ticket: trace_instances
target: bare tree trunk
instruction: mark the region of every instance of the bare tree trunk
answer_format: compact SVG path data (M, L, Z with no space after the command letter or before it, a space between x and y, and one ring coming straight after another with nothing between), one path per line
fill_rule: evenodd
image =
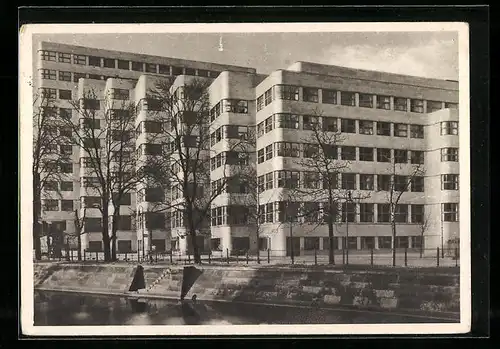
M102 223L103 221L102 232L103 246L104 258L107 262L111 261L110 245L109 228L108 223L109 221L107 204L106 202L103 206L102 213Z
M35 252L35 260L42 260L41 245L41 234L40 229L41 231L39 220L41 216L41 201L39 177L37 174L34 174L33 188L34 192L33 203L33 240Z
M111 243L111 259L112 261L116 261L117 257L116 258L117 248L116 243L117 235L117 231L118 227L119 219L115 213L115 212L119 212L115 206L114 214L113 212L112 220Z
M77 241L78 251L77 255L78 261L80 261L82 260L81 249L82 246L81 241L81 231L79 231L77 237Z
M396 223L393 217L392 219L391 217L392 238L393 243L392 254L392 265L395 266L396 266Z
M329 245L329 264L333 265L335 264L334 247L334 227L332 219L333 219L331 215L330 214L328 221L328 225Z

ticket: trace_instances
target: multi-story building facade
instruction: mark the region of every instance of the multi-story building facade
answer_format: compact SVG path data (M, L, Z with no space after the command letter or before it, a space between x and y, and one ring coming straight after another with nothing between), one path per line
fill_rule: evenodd
M206 153L210 166L211 189L215 191L223 178L227 188L212 201L210 237L203 238L203 249L246 250L271 249L276 254L288 254L292 245L295 253L328 249L328 230L326 225L297 219L291 226L293 237L284 213L289 184L306 187L312 172L300 162L306 155L312 124L319 124L324 130L342 133L343 139L335 156L350 165L338 177L338 189L350 191L361 200L339 203L334 247L354 249L405 247L409 248L442 246L450 239L459 237L458 82L423 78L300 62L266 76L256 73L256 69L95 49L43 42L39 48L37 64L38 79L36 87L53 90L60 113L72 113L69 100L83 98L85 86L92 86L105 96L108 91L126 91L131 102L142 106L136 116L136 144L141 156L162 156L147 149L151 133L157 133L149 123L148 90L158 79L173 78L172 91L186 84L194 76L208 80L210 146ZM179 239L186 227L173 211L168 217L153 213L152 205L163 193L141 183L119 209L123 216L130 216L131 212L148 214L152 223L147 225L142 219L126 218L118 234L118 250L148 250L152 244L159 250L188 250L186 239ZM55 206L53 197L43 215L43 220L67 222L65 230L73 231L73 210L80 200L93 201L86 187L81 150L73 149L71 168L64 168L68 178L60 186L63 196ZM417 166L421 169L397 204L397 239L393 241L389 220L387 183L408 178ZM101 238L96 223L94 231L86 230L83 247L98 249ZM255 175L255 186L243 182L237 172L242 170ZM100 212L88 205L87 216L98 222ZM251 206L259 205L262 217L252 217ZM242 141L247 144L244 151L234 146ZM255 228L254 219L259 219L259 227Z

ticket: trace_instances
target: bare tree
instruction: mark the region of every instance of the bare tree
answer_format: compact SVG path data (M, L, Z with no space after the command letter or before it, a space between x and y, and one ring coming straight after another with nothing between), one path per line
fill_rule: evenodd
M83 187L92 192L93 196L98 197L99 204L92 203L91 207L97 207L101 213L102 219L101 229L105 261L111 261L116 259L116 245L117 231L120 225L120 205L125 195L131 193L139 182L143 180L144 171L137 171L138 163L138 156L135 150L135 108L134 103L129 101L129 90L111 90L100 99L95 89L90 89L77 101L72 102L73 109L77 112L78 120L66 120L66 126L72 130L72 142L79 146L83 154L82 163L84 167ZM110 216L112 224L110 234L109 223ZM88 206L88 202L83 202L84 209Z
M33 117L33 161L32 165L33 185L33 237L35 252L35 260L41 260L41 243L40 239L42 234L41 223L43 207L42 206L42 194L50 194L54 192L60 195L59 181L65 176L61 173L61 166L71 161L71 152L67 152L63 147L71 143L65 139L63 134L60 129L62 125L62 119L64 115L59 114L54 102L55 96L50 90L41 90L41 93L35 95L33 106L34 110Z
M185 235L181 234L181 238L187 237L192 249L195 263L201 263L200 250L197 239L203 231L210 231L210 216L212 204L217 196L226 191L232 185L241 167L248 163L248 152L243 140L238 137L229 140L229 150L222 154L218 154L218 160L222 166L221 177L214 184L211 180L211 156L215 153L210 151L211 139L214 135L211 131L209 114L210 108L208 93L209 79L193 78L173 91L171 81L159 81L148 93L148 103L155 106L149 109L148 118L164 125L163 154L162 159L152 159L147 163L150 167L151 179L155 186L166 191L168 195L156 207L157 212L171 212L173 221L178 225L185 227L186 231Z
M410 185L412 190L413 191L423 191L423 177L424 172L422 168L421 164L413 164L408 172L408 167L407 152L404 151L402 159L398 160L398 156L395 156L390 165L390 172L385 176L388 176L385 184L380 187L381 183L379 174L379 190L387 190L387 201L389 208L389 214L392 234L393 246L392 252L393 266L396 266L396 247L397 225L402 219L406 223L406 214L399 214L400 207L399 203L404 193L410 190ZM417 188L421 186L421 190Z

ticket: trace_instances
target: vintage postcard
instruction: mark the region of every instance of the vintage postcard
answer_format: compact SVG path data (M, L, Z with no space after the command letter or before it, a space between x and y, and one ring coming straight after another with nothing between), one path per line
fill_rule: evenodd
M118 25L90 24L24 25L20 31L21 237L21 317L23 334L61 336L114 335L383 334L451 334L468 332L471 326L469 103L469 44L467 23L412 23L136 24Z

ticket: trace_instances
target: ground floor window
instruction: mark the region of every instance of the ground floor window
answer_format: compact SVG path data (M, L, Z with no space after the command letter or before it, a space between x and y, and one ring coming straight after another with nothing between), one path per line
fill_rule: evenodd
M175 239L171 240L171 250L174 251L178 251L179 249L179 243L178 239Z
M346 237L342 237L342 246L346 249L357 249L357 237L348 237L346 240Z
M330 243L329 245L330 238L328 237L324 237L323 240L323 250L329 250L330 248ZM333 239L333 246L334 250L337 249L339 249L338 242L338 240L335 236Z
M409 237L407 236L399 236L401 237L396 237L396 248L408 248L409 246Z
M222 249L221 243L221 239L219 238L212 238L210 241L210 246L212 251L221 251Z
M233 251L244 252L248 251L250 247L250 241L248 237L233 237L232 240L232 249Z
M258 241L258 247L260 251L264 251L268 249L269 247L268 238L259 238Z
M378 248L381 249L388 249L392 248L391 241L392 243L392 237L388 236L384 236L382 237L378 237Z
M307 250L318 250L319 248L319 244L320 240L319 237L305 237L304 240L304 249Z
M375 238L373 237L361 237L361 249L371 249L375 248Z

